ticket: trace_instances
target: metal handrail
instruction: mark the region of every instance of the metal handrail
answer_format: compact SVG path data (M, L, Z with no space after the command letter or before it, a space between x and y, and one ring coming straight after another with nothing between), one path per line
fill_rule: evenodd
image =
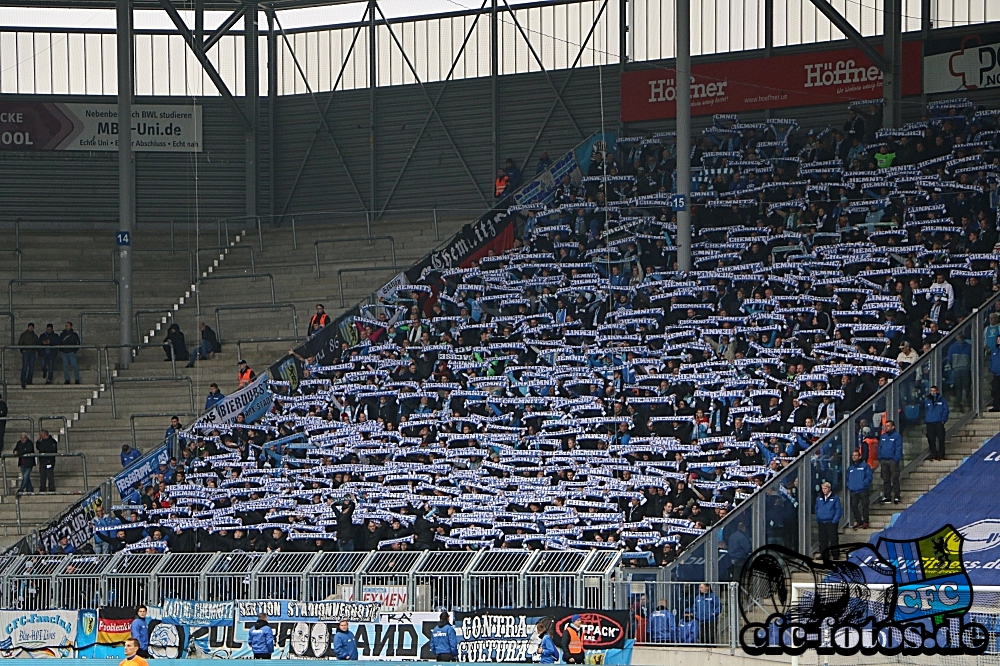
M20 351L29 350L46 350L54 352L59 352L60 346L42 345L33 345L29 346L13 345L0 346L0 377L6 382L6 352L12 350ZM97 375L95 384L101 384L100 357L100 351L103 347L99 345L81 345L77 347L77 353L82 350L87 349L97 350L98 358L95 368Z
M215 221L219 225L225 222L226 228L226 243L230 244L229 235L229 221L253 220L255 223L259 241L260 252L264 253L264 248L262 236L262 231L261 216L257 215L248 215L244 216L238 216L223 218ZM220 240L219 244L222 245L221 238L221 228L220 230Z
M198 252L211 250L218 251L222 251L227 254L232 250L248 250L250 254L251 272L256 275L256 267L254 251L252 245L219 245L215 246L202 246L198 248Z
M378 271L399 270L399 266L395 265L389 266L380 266L349 268L342 268L337 271L338 275L340 302L340 306L341 308L345 307L345 302L343 284L343 274L346 273L359 272Z
M92 316L103 315L121 316L119 311L81 311L79 318L79 324L77 330L82 342L84 334L84 318L88 315Z
M17 421L26 421L30 423L30 428L29 435L33 442L34 441L36 432L35 427L35 419L28 416L10 416L6 417L0 417L0 421L8 422Z
M201 282L212 280L237 279L253 278L255 282L257 277L266 277L269 279L270 287L271 303L272 305L276 304L274 284L274 276L270 273L248 273L250 274L228 275L216 275L214 274L200 279Z
M17 276L19 280L23 277L23 251L19 247L10 248L0 249L0 253L13 252L17 257Z
M156 412L138 413L130 415L130 425L132 440L132 448L138 450L137 443L137 435L135 422L137 418L160 418L176 416L192 416L196 417L200 415L197 411L189 411L187 412Z
M62 422L62 427L59 433L61 436L57 443L63 443L65 440L65 453L71 453L70 440L70 428L69 426L70 420L63 415L43 415L37 417L39 433L43 429L51 433L51 431L45 428L43 424L47 420L54 420Z
M268 309L272 311L289 307L292 311L293 329L294 336L298 338L298 326L297 307L292 303L278 303L276 304L256 304L225 306L219 306L215 308L215 313L217 326L216 331L217 337L221 345L223 339L221 325L220 311L253 310Z
M173 320L174 309L165 308L161 309L142 309L134 311L135 327L136 332L143 330L140 325L139 316L145 314L161 314L166 313L169 319Z
M236 342L237 356L240 358L244 358L241 348L241 345L245 343L249 344L267 342L296 342L296 343L305 341L308 338L298 337L289 338L287 337L269 337L267 338L261 338L239 339Z
M152 349L156 348L163 349L163 343L157 343L152 342L148 343L127 344L125 345L119 344L114 344L104 345L101 347L105 353L105 368L109 381L113 376L111 369L110 356L109 350L114 349L122 349L124 348L133 349L133 357L137 356L138 350L148 348ZM171 356L170 360L172 373L171 378L177 378L176 360L171 349Z
M173 247L173 236L171 239L171 248L140 248L138 249L132 248L132 252L136 253L140 252L153 253L164 253L175 254L179 252L185 253L188 258L189 283L193 283L195 279L195 269L194 250L190 249L182 249L178 250ZM116 258L119 254L118 250L112 249L112 278L116 280L117 272L117 265ZM173 222L171 222L171 231L173 231Z
M752 506L755 497L764 497L767 491L777 489L783 481L793 474L802 474L805 464L811 461L813 454L839 437L843 437L842 426L851 422L855 415L862 414L874 407L875 403L885 400L887 412L892 405L891 396L904 382L913 378L927 362L938 356L956 340L959 333L964 333L966 326L965 321L972 321L971 328L975 334L976 315L992 311L992 307L1000 298L1000 293L994 295L982 305L972 311L968 317L934 345L932 349L875 392L856 409L846 414L831 431L805 450L790 464L765 482L752 496L735 508L726 516L689 544L673 563L666 567L668 577L701 547L711 548L728 525L735 525L737 520L741 519L747 507ZM981 408L980 400L974 400L966 419L957 423L956 427L963 425L971 415L975 415ZM799 497L800 504L809 497ZM977 347L973 342L974 353ZM974 361L973 368L977 367ZM915 462L920 460L919 455Z
M14 346L15 340L15 317L13 311L7 310L9 311L0 311L0 316L4 316L9 318L10 324L10 344Z
M373 236L355 237L336 239L321 239L314 242L315 265L317 278L321 278L321 274L319 250L319 245L324 244L344 243L349 242L367 241L370 246L374 240L388 240L390 245L391 257L393 266L397 265L394 238L390 235L383 235L381 236Z
M155 382L175 382L182 381L188 384L190 411L195 411L194 403L193 380L188 376L180 376L176 377L134 377L124 378L112 377L109 381L112 405L112 418L118 419L115 389L115 384L126 383Z
M32 456L36 458L41 457L67 458L74 457L80 458L82 462L83 482L83 491L63 491L54 494L67 495L80 495L90 491L86 458L85 454L81 452L73 453L41 453L35 452ZM7 471L5 461L10 458L18 458L22 456L11 453L0 454L0 473L4 488L4 494L10 495ZM19 529L21 528L21 518L19 505L21 493L16 493L17 497L16 503L17 507L16 515Z
M115 293L116 305L120 310L120 305L119 282L115 279L108 279L62 278L31 278L27 279L17 278L9 281L8 286L8 310L13 311L13 290L15 284L36 284L40 283L65 284L97 283L114 284L116 288Z

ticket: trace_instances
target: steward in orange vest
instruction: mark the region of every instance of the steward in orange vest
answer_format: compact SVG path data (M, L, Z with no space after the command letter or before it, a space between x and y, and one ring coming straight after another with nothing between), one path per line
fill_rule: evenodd
M563 639L563 656L566 663L584 664L585 652L583 637L583 632L580 614L572 615L571 621L565 627Z
M241 359L238 365L238 390L248 385L257 378L254 372L248 365L246 361Z
M316 304L316 313L311 317L308 328L307 336L311 336L318 331L330 323L330 317L325 311L323 304Z

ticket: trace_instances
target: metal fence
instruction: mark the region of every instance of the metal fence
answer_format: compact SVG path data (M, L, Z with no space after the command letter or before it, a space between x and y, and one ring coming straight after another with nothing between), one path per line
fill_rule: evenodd
M615 580L622 580L617 553L607 552L493 550L489 551L294 552L150 553L120 553L112 555L25 555L0 557L0 602L6 608L32 610L51 608L79 609L107 605L158 605L170 597L192 600L263 599L291 599L310 602L331 599L380 601L387 609L406 611L430 611L441 608L467 610L483 607L511 608L555 606L625 608L625 597L615 606Z

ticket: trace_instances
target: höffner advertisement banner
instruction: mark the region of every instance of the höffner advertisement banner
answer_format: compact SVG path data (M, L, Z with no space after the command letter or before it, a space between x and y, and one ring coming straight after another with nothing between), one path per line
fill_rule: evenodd
M842 49L787 55L692 65L691 115L703 115L828 104L848 101L882 98L883 73L858 49ZM625 123L676 117L675 71L667 67L624 72L621 81L621 120ZM903 43L903 96L921 93L921 44L915 41Z
M17 151L117 151L118 129L118 117L117 106L113 104L51 103L12 101L0 101L0 150ZM133 105L131 128L132 146L135 151L160 152L202 152L202 110L200 106L154 105Z
M924 69L924 92L932 93L966 92L972 90L1000 87L1000 32L967 35L948 39L940 39L928 41L925 46Z

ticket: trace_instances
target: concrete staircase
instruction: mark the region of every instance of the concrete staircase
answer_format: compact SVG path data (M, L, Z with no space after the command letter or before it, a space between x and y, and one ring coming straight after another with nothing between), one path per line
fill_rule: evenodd
M946 443L946 459L942 461L925 460L907 476L901 480L901 504L883 504L873 501L870 508L870 530L846 528L840 541L868 541L872 535L887 528L894 514L901 512L934 487L945 477L962 464L964 459L979 449L983 444L1000 431L1000 413L985 412L965 426L955 435L949 438ZM880 470L875 470L874 488L881 489L881 481ZM850 506L845 502L845 511Z
M185 425L203 410L210 383L217 382L224 394L236 389L237 340L281 337L283 341L239 343L242 356L259 372L295 345L294 338L303 336L316 303L322 302L333 319L340 313L337 269L391 265L389 241L320 244L322 278L315 277L315 240L362 237L368 232L363 218L351 223L299 225L295 250L290 228L263 229L263 253L255 230L232 230L232 249L201 252L201 269L207 278L192 293L186 253L136 253L134 276L135 310L162 310L139 316L143 328L135 333L140 341L155 345L137 352L128 369L112 370L115 398L113 411L109 378L97 383L96 360L80 352L82 385L62 386L61 366L57 365L57 385L39 386L37 369L35 384L23 392L16 383L21 360L7 353L10 415L58 414L68 417L70 450L86 454L88 486L93 487L121 470L119 456L122 444L133 444L133 415L136 443L144 453L161 443L171 414L178 414ZM372 223L372 236L394 236L397 270L377 270L344 274L345 306L350 307L438 245L430 219L425 221ZM201 320L221 333L223 353L190 369L178 362L175 379L167 381L128 381L143 378L169 379L175 373L160 347L170 321L178 323L191 349L200 339L198 324ZM14 302L17 335L31 316L37 325L49 313L69 309L81 296L58 294L57 285L39 285L39 297ZM23 495L20 501L21 523L25 531L50 519L78 498L74 495ZM76 234L69 234L72 246L81 248L77 262L95 266L100 255L107 255L102 277L110 278L113 231L76 244ZM83 343L115 344L119 335L117 317L85 316ZM82 463L75 457L57 460L57 486L61 492L84 492ZM15 462L8 459L8 486L0 497L0 525L16 523L13 493L18 476ZM115 310L112 286L89 282L90 287L106 287L111 296L103 302L96 293L85 294L87 311ZM166 232L144 231L136 234L136 247L170 247ZM269 278L250 279L252 272L273 274L276 303L293 303L299 319L295 327L290 307L272 308ZM46 271L46 262L27 259L34 253L24 250L24 278L33 277ZM54 244L52 235L21 232L21 246ZM440 221L440 237L445 240L469 220ZM13 421L8 427L6 451L10 451L19 429ZM235 305L263 306L248 310L220 310L216 319L216 308ZM202 245L216 245L215 231L202 237ZM47 422L63 445L65 438L53 422ZM253 247L255 269L251 264L248 246ZM194 245L192 236L182 239ZM68 275L79 276L67 267Z

